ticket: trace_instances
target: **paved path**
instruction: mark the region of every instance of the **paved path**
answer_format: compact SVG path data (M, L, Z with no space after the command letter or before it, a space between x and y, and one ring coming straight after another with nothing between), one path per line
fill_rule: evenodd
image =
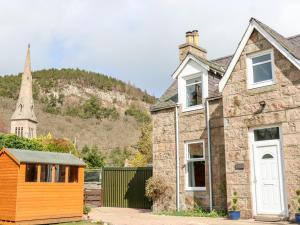
M257 222L253 220L241 220L235 221L229 220L222 218L211 218L189 217L165 216L152 214L149 210L132 209L124 208L110 208L102 207L100 208L94 208L90 214L91 220L100 220L111 223L113 225L257 225L261 224L266 225L275 224L279 225L283 225L289 224L284 222L272 223L267 223Z

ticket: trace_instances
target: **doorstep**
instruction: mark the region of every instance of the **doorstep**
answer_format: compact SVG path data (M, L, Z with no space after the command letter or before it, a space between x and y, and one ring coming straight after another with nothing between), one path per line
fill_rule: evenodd
M286 221L286 218L282 216L278 215L256 215L258 216L254 216L255 221L266 222L273 222Z

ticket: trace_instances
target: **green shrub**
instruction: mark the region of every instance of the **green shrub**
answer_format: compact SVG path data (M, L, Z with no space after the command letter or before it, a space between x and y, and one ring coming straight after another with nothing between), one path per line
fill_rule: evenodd
M297 209L299 213L300 211L300 189L298 189L297 191L296 189L297 201Z
M195 207L197 208L191 210L173 211L164 211L159 213L160 215L177 216L195 217L210 217L214 218L219 217L226 217L226 212L224 211L217 211L213 209L212 211L208 211L203 209L199 207Z
M150 116L147 112L137 108L135 106L131 106L125 111L125 115L131 116L135 118L139 123L149 123L151 122L151 118Z
M84 205L83 208L83 214L86 215L90 213L91 211L91 207L86 205Z
M160 176L151 176L146 182L145 193L146 197L150 200L155 201L162 197L165 193L168 187L166 184L165 180Z
M84 119L95 118L99 120L106 119L116 120L119 119L119 114L115 107L110 108L102 107L101 104L101 100L99 99L95 96L91 96L88 100L85 101L83 105L74 107L72 106L68 106L63 114L71 116L76 116Z
M2 134L4 135L0 135L0 148L6 147L7 148L27 149L32 150L44 150L44 148L41 142L40 142L36 139L30 139L19 137L15 135L11 134Z
M74 144L67 139L61 138L53 138L50 134L45 136L41 136L37 138L31 139L29 139L10 134L2 134L4 135L0 135L0 147L13 148L20 149L33 150L42 151L61 152L70 153L70 152L73 154L78 155L77 149L76 148Z
M236 211L238 208L237 204L238 202L237 192L235 191L234 190L233 194L231 206L231 210L234 211Z

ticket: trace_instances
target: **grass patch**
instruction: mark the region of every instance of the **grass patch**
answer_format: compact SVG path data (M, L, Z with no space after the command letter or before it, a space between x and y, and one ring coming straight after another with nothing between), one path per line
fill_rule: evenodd
M220 211L212 210L211 212L203 209L201 208L197 208L193 210L189 210L175 211L164 211L157 214L159 215L176 216L193 217L209 217L213 218L222 217L226 217L227 215L228 214L224 211Z

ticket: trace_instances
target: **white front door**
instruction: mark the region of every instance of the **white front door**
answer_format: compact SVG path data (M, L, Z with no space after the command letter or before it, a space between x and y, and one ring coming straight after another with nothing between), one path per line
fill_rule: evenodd
M270 131L265 131L259 130L258 132L260 136L257 139L257 132L254 136L253 145L254 177L255 195L256 214L272 214L283 215L285 210L284 209L283 186L283 179L281 157L281 151L279 135L271 135L265 134ZM274 132L274 130L270 132ZM278 130L279 133L279 127Z

